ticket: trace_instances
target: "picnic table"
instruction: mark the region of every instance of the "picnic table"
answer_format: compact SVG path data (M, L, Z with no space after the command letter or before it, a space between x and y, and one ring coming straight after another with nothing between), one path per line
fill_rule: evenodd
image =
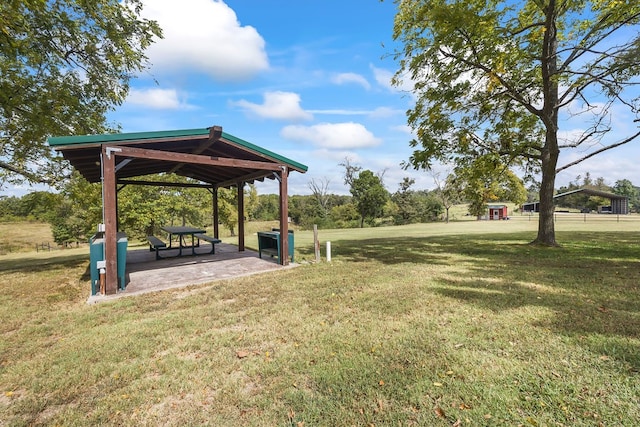
M199 228L188 226L167 226L160 228L164 231L168 233L169 244L166 248L167 250L172 249L176 249L174 245L174 236L177 236L178 246L179 251L178 256L183 256L182 250L191 248L191 255L196 255L195 248L199 246L199 240L194 236L197 234L205 234L206 230ZM190 245L188 241L190 235Z
M165 226L160 228L168 234L169 244L157 237L152 235L147 236L147 240L149 244L150 251L155 251L156 255L156 259L161 259L166 257L160 256L159 252L169 250L179 250L176 256L180 257L184 255L198 255L194 249L200 247L200 240L203 240L211 244L211 250L208 254L215 254L215 244L221 243L220 239L211 236L205 235L206 230L200 228L188 226ZM183 254L183 249L191 249L191 253Z

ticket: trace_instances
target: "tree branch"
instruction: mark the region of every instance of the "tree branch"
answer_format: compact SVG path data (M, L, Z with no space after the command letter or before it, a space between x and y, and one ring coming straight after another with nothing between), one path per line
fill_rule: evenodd
M578 48L581 44L590 39L591 36L601 29L604 23L610 14L607 14L587 32L577 45L573 52L563 63L558 69L561 73L573 62L578 59L583 55L588 52L588 50L595 46L621 28L636 19L637 19L640 14L636 14L632 15L625 20L617 22L617 25L612 26L612 28L598 37L596 37L587 44L585 48Z
M12 165L1 160L0 161L0 168L21 175L25 177L30 181L34 183L50 184L54 183L49 179L43 178L25 169L20 168Z
M620 146L625 144L640 136L640 131L635 134L617 143L609 145L593 152L579 159L556 169L556 174L566 169L582 162L603 152Z

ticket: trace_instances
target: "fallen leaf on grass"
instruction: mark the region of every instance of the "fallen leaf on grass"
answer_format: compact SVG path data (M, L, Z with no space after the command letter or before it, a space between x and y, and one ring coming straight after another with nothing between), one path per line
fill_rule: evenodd
M436 415L441 418L446 418L446 416L444 410L440 407L436 407L435 410Z
M611 359L608 356L604 355L600 356L599 359L603 361L607 361Z
M452 425L452 427L460 427L462 425L462 421L459 419L457 419Z
M236 356L240 359L242 359L248 357L250 353L248 351L242 350L240 350L236 352Z

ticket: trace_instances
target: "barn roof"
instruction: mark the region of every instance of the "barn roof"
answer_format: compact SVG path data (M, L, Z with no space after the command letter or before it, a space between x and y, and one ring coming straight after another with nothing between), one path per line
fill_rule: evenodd
M612 199L613 200L619 199L620 200L627 199L627 196L616 194L598 190L587 188L580 188L563 193L557 194L552 197L559 198L573 194L578 193L584 193L591 196L595 196Z
M100 182L101 176L100 157L103 146L113 147L116 152L122 146L123 151L149 154L123 159L117 166L117 180L152 174L171 173L191 178L214 187L228 187L240 182L250 182L277 178L274 169L278 164L304 174L309 168L305 165L295 161L222 131L220 126L206 128L145 132L94 135L51 137L47 140L50 146L61 153L81 175L90 182ZM197 163L198 159L204 160L204 163Z

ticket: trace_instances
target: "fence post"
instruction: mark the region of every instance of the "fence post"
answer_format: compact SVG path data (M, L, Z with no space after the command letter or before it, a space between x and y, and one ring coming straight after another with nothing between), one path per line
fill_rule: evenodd
M315 258L315 262L318 263L320 262L320 243L318 239L318 231L317 226L315 223L313 226L314 244Z

